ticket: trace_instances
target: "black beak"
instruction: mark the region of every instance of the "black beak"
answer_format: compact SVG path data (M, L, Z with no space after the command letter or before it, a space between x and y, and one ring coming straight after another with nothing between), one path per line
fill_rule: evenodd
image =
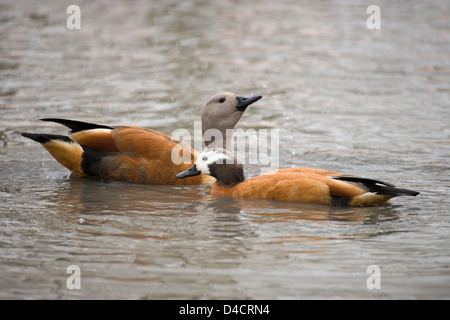
M196 176L201 174L201 172L197 170L196 165L194 164L187 170L176 175L176 177L182 179L187 177Z
M260 95L256 96L250 97L244 97L236 96L238 103L236 107L237 109L241 111L245 111L248 106L261 99L263 97Z

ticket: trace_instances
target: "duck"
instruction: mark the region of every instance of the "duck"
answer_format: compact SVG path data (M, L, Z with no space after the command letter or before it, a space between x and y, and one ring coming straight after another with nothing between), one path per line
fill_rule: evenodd
M62 135L22 132L21 135L39 143L61 164L68 169L76 176L89 177L94 177L104 181L115 180L129 183L178 185L185 184L210 184L216 180L212 177L204 174L187 182L176 178L177 173L188 169L195 161L199 153L188 145L164 133L146 128L134 126L111 126L58 118L45 118L39 120L54 122L70 128L68 135ZM246 97L236 95L230 92L221 92L210 97L202 109L202 131L217 130L224 133L222 139L208 139L206 146L215 146L227 140L248 106L263 98L259 95ZM178 155L183 151L183 161L172 161L173 151Z
M222 148L207 148L199 156L194 164L187 170L178 174L177 178L182 179L203 174L210 175L217 180L211 184L210 194L214 196L248 199L260 199L277 200L304 203L314 203L332 206L371 206L383 204L392 198L398 196L417 196L420 192L396 187L392 184L376 180L359 177L321 169L302 167L281 169L262 174L247 180L244 175L243 165L239 163L232 152Z

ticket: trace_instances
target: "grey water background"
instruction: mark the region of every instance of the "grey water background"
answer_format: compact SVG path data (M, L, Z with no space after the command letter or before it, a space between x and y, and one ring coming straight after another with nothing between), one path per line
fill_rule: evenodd
M448 1L376 1L381 10L381 30L368 30L366 9L373 1L242 1L238 0L204 1L14 1L0 0L0 299L450 299L449 179L450 137L450 10ZM334 208L318 205L210 197L207 186L146 186L73 177L38 144L20 137L21 131L63 134L68 131L59 125L37 121L44 117L59 117L112 125L127 124L152 128L170 134L181 127L192 131L194 121L200 120L201 106L213 93L229 90L240 95L262 94L264 98L246 111L238 127L244 130L280 128L279 167L310 166L379 179L422 192L417 198L401 197L384 206L368 208ZM73 3L81 8L81 30L68 30L66 8ZM68 266L77 264L81 271L81 290L67 288ZM367 288L368 266L380 266L381 290ZM245 166L247 178L259 174L260 165Z

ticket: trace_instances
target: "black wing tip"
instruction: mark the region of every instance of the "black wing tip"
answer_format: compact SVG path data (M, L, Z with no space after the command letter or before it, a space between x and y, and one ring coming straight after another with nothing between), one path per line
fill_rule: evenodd
M334 176L330 178L338 180L346 181L350 182L359 183L368 189L369 192L386 195L401 196L416 196L421 193L413 190L398 188L395 185L388 183L382 181L352 176Z
M65 121L65 119L55 118L42 118L38 120L43 121L50 121L52 122Z
M72 130L72 133L85 130L96 129L113 129L113 127L109 126L91 123L81 121L65 119L57 118L41 118L40 121L54 122L65 126Z
M382 185L395 188L395 185L383 181L365 178L354 176L346 175L343 175L339 176L332 176L331 178L338 180L348 181L350 182L374 184Z

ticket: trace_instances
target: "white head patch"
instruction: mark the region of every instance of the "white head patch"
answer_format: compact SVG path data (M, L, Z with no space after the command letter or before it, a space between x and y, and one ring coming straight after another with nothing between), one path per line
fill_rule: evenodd
M210 174L209 168L209 164L210 165L216 162L219 163L233 163L233 159L230 156L218 151L209 149L206 149L201 153L196 161L196 168L203 174Z

